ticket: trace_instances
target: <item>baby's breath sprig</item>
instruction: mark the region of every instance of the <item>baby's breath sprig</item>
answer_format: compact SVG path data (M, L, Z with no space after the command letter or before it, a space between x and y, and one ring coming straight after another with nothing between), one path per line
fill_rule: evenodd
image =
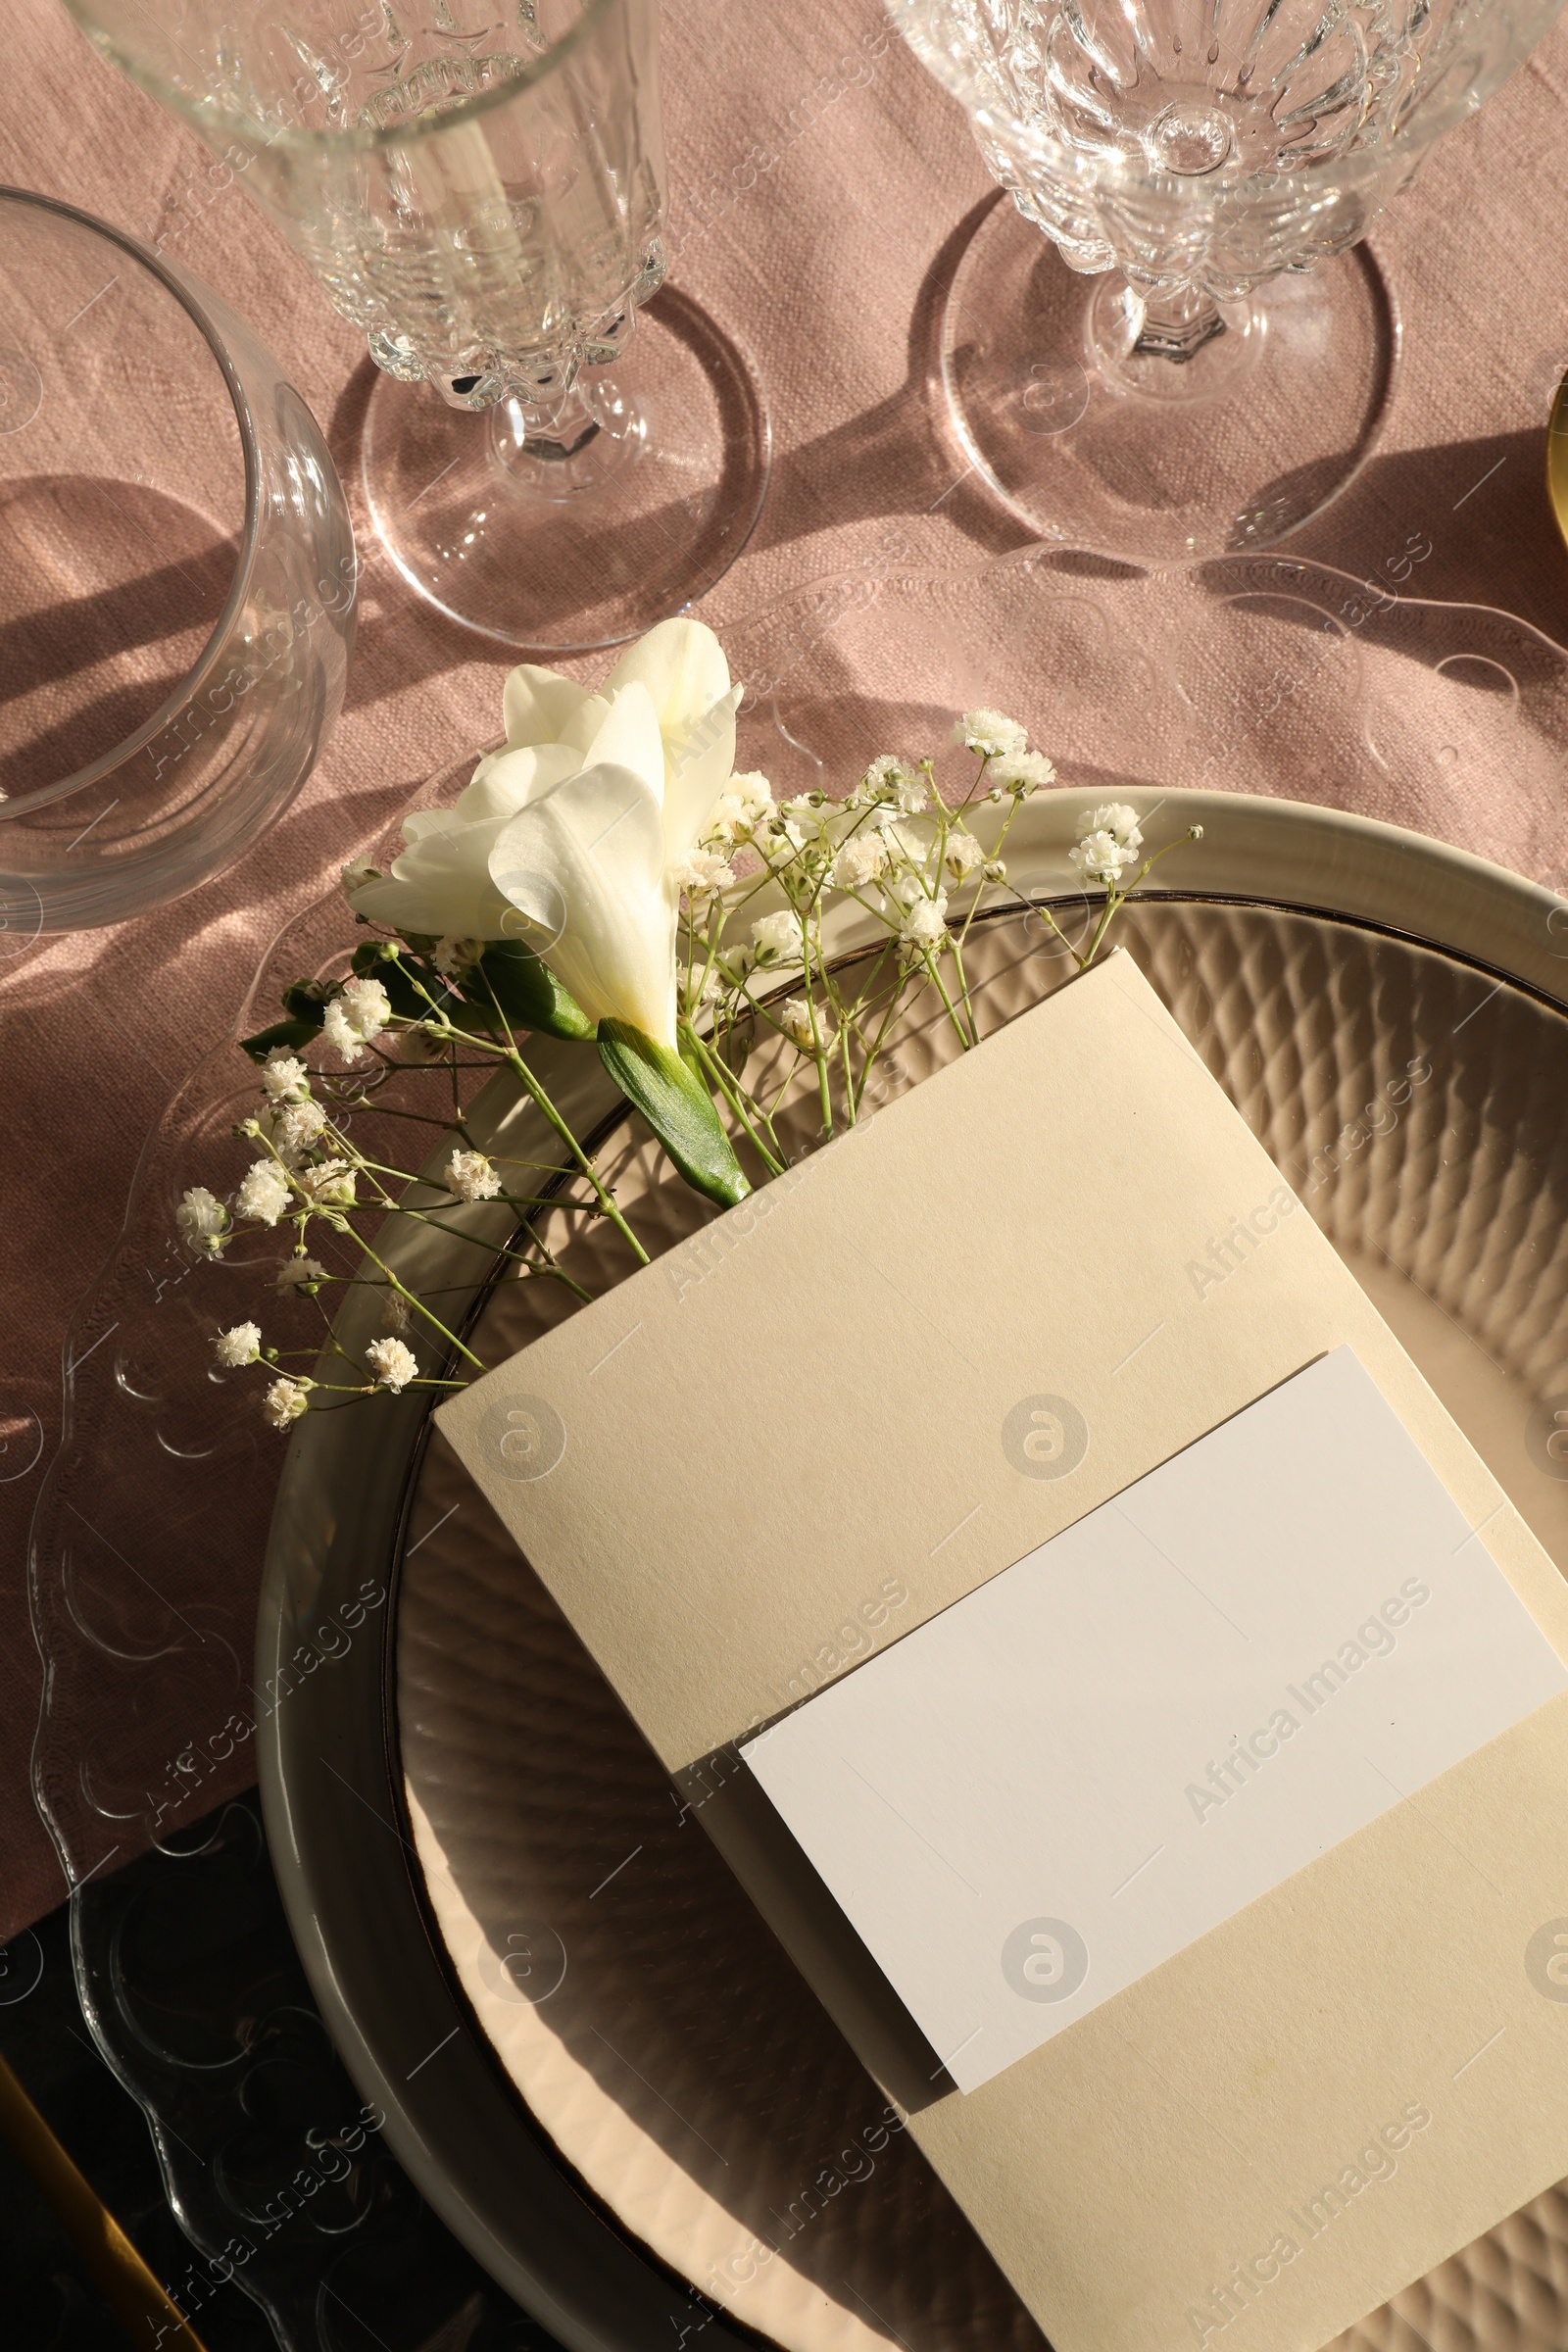
M522 1049L535 1031L569 1045L591 1041L697 1190L722 1201L748 1189L734 1151L748 1151L764 1182L789 1164L778 1117L787 1093L811 1088L824 1140L864 1117L898 1029L928 1001L965 1052L981 1044L980 1015L964 959L978 912L1009 894L1040 916L1080 970L1095 961L1123 906L1176 841L1146 855L1140 812L1118 801L1084 808L1068 858L1084 890L1104 893L1083 947L1068 939L1052 908L1010 890L1004 849L1023 803L1057 780L1052 762L1004 712L978 708L956 720L952 739L974 762L954 786L932 757L879 755L840 800L813 788L779 803L761 773L732 774L689 847L665 870L674 936L672 983L680 1064L633 1066L612 1021L588 1019L551 964L551 942L529 949L476 898L490 932L438 937L405 929L364 939L343 981L300 983L283 994L284 1020L246 1044L259 1066L260 1105L233 1129L254 1155L226 1198L199 1185L184 1192L174 1223L193 1253L218 1261L240 1233L288 1231L293 1249L273 1270L276 1295L317 1304L325 1347L278 1348L248 1319L214 1335L216 1368L266 1373L265 1416L279 1431L329 1402L457 1387L485 1366L382 1254L375 1230L390 1211L438 1228L473 1204L497 1203L514 1216L506 1244L469 1234L508 1278L560 1282L580 1301L589 1296L545 1242L544 1214L612 1225L640 1263L649 1259L597 1154L578 1140ZM464 1079L504 1067L545 1119L554 1159L509 1161L484 1152L466 1122ZM352 1127L369 1115L446 1132L451 1150L425 1182L359 1143ZM356 1282L379 1293L381 1330L355 1361L340 1344L327 1303L334 1290ZM691 1090L695 1070L723 1116L718 1157L679 1102L662 1128L660 1087ZM870 945L836 956L826 921L836 905L853 905L864 918ZM361 861L344 872L351 906L381 875ZM303 1056L320 1048L359 1076L328 1079ZM451 1103L419 1107L406 1081L449 1091Z

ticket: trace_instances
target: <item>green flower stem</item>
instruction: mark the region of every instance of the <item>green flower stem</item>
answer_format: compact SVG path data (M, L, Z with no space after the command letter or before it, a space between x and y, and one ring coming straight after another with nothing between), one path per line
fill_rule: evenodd
M589 1157L514 1046L507 1058L532 1100L555 1131L568 1148L580 1170L590 1183L604 1211L632 1250L639 1262L645 1265L651 1262L649 1255L631 1229Z
M462 1355L482 1372L487 1369L480 1358L427 1307L417 1296L410 1291L379 1256L369 1243L351 1228L347 1228L365 1254L384 1276L389 1288L408 1301Z
M692 1024L688 1021L681 1024L682 1032L691 1042L710 1085L715 1084L772 1176L783 1174L785 1164L764 1143L748 1111L746 1096L722 1062Z
M578 1167L594 1189L601 1205L643 1265L651 1262L585 1152L517 1050L511 1026L496 1001L493 989L488 991L509 1043L493 1047L456 1029L442 1007L414 973L409 972L398 956L389 959L396 963L442 1026L437 1034L456 1051L458 1040L493 1053L511 1067L535 1104L569 1151Z

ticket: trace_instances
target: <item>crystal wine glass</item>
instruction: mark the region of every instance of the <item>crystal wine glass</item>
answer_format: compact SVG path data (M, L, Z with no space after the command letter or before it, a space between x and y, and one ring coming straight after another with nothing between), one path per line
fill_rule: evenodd
M663 282L664 164L660 111L656 0L438 0L416 16L379 0L67 0L95 45L170 109L188 119L296 247L383 371L369 398L361 463L376 531L406 579L451 616L509 645L565 653L619 642L692 600L723 572L745 542L765 493L769 448L765 408L745 354L697 304L669 289L627 347L639 313Z
M887 0L891 14L928 69L964 105L986 164L1014 202L994 207L967 247L955 276L942 330L947 399L967 454L989 485L1043 536L1158 566L1274 543L1323 509L1359 470L1386 417L1398 352L1398 310L1377 264L1358 242L1443 132L1477 109L1544 33L1562 0Z

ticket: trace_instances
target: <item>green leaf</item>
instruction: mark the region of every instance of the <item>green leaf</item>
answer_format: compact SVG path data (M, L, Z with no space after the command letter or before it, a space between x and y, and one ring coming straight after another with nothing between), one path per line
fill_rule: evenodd
M753 1190L741 1169L708 1088L676 1052L660 1045L628 1023L606 1018L598 1026L599 1054L612 1078L648 1123L686 1181L705 1196L728 1207L743 1199Z
M292 985L283 992L281 1000L285 1012L293 1019L313 1029L319 1029L324 1021L325 1005L331 992L328 984L318 981L304 981Z
M285 1019L241 1042L242 1049L258 1062L264 1062L271 1051L279 1047L297 1048L309 1045L319 1033L321 1020Z
M466 984L466 1006L473 1019L455 1014L460 1027L479 1026L495 1032L497 1004L512 1029L547 1034L564 1040L586 1041L595 1038L595 1026L564 989L546 962L516 942L494 942L488 945L477 968L479 976Z

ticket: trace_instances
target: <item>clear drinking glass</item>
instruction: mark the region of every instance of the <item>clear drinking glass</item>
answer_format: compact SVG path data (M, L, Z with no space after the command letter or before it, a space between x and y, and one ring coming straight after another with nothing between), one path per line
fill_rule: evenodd
M118 922L173 899L230 863L282 812L307 776L342 704L354 632L357 558L342 487L313 416L274 361L213 292L105 224L41 196L0 189L0 968L41 935Z
M660 110L656 0L442 0L416 17L372 0L67 0L95 44L166 105L190 121L301 253L383 373L369 400L363 446L365 484L377 531L410 584L453 617L510 645L568 652L618 642L703 593L745 544L765 491L769 449L765 409L745 355L692 300L666 292L627 351L637 315L663 283L664 163Z
M1368 455L1386 415L1398 352L1398 310L1378 266L1357 243L1442 133L1478 108L1544 35L1562 0L888 0L889 11L928 69L964 106L987 166L1014 201L988 214L958 264L943 323L943 366L950 408L968 454L990 486L1042 534L1111 556L1164 565L1277 542L1343 491Z

